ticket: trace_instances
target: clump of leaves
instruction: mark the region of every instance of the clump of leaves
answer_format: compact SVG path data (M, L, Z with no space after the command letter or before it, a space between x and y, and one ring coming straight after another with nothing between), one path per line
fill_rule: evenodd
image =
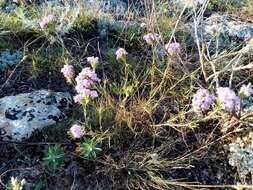
M61 166L64 162L64 152L60 145L56 145L52 147L49 147L48 151L45 154L42 163L45 168L49 171L55 173L56 169Z
M90 139L88 138L82 143L81 143L80 147L81 153L80 153L83 157L87 159L92 160L96 158L98 153L102 150L101 149L97 147L97 143L94 139Z

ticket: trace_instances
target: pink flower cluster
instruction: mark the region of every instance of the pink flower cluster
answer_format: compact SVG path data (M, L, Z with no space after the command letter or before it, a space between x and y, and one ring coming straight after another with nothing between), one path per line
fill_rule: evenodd
M46 29L44 28L48 27L48 25L56 21L56 16L52 14L50 14L44 17L43 18L41 22L39 24L42 29Z
M217 90L218 100L222 107L222 109L226 110L230 112L232 112L238 110L239 110L240 106L240 99L235 93L233 90L227 87L219 87Z
M165 49L167 52L167 53L171 55L178 54L181 52L181 45L179 43L175 42L176 43L169 43L165 45Z
M87 97L94 99L94 98L98 97L98 94L96 90L92 90L92 86L97 82L100 82L100 80L94 70L93 71L90 67L86 67L79 73L75 80L76 80L77 86L76 84L75 90L76 90L78 94L74 97L74 101L77 103L81 103L82 100Z
M206 112L209 111L212 106L215 102L217 99L217 101L221 106L221 108L231 113L232 113L235 111L239 110L240 106L240 99L233 90L227 87L219 87L217 90L217 98L207 90L205 89L199 89L193 97L192 104L193 109L197 114L201 114Z
M116 51L115 55L116 53L116 59L118 60L124 58L125 58L125 57L128 53L124 48L120 48Z
M72 137L76 139L80 139L82 136L81 126L77 124L74 124L70 129L70 133Z
M210 94L210 92L206 89L199 89L194 96L192 102L193 109L196 113L201 114L207 112L211 107L214 103L216 98L215 97L214 95Z
M144 34L143 38L146 42L146 43L151 45L156 42L158 42L161 38L161 36L159 34L155 33L149 33L145 35Z
M64 65L64 66L61 70L61 71L63 74L65 78L70 79L74 78L75 74L74 67L71 65Z

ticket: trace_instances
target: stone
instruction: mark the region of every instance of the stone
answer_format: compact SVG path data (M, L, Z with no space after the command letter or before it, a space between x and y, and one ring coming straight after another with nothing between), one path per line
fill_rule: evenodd
M55 124L65 118L67 113L70 109L72 104L72 99L70 94L66 92L53 92L45 90L40 90L29 93L25 93L14 96L7 96L0 99L0 139L5 140L10 140L21 141L26 139L30 137L34 132L42 129L47 126Z
M23 53L22 52L17 50L17 51L10 52L12 51L9 50L5 50L0 52L0 71L5 71L7 69L16 65L21 61L23 57Z
M198 31L202 36L203 40L208 42L217 36L227 36L234 39L243 40L247 40L253 37L253 24L245 22L240 21L236 18L226 15L214 14L204 20L199 26ZM193 34L194 31L194 23L193 23L188 24L188 25Z

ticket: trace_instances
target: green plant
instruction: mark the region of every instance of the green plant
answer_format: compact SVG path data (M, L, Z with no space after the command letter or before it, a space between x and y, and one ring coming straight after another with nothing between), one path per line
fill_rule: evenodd
M62 148L58 144L52 147L49 147L48 151L45 154L42 163L45 168L49 171L55 173L56 169L64 163L64 152Z
M97 142L93 139L91 139L87 138L80 146L81 154L84 158L93 160L94 159L95 159L97 155L101 150L100 148L96 147L97 146Z

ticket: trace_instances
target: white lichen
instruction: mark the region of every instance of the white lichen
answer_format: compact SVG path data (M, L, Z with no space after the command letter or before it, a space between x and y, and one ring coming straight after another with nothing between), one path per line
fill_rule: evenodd
M253 132L250 132L248 136L241 138L237 138L233 143L229 144L229 150L230 152L228 157L229 159L229 164L232 166L236 167L240 178L245 179L246 175L251 174L253 174Z

